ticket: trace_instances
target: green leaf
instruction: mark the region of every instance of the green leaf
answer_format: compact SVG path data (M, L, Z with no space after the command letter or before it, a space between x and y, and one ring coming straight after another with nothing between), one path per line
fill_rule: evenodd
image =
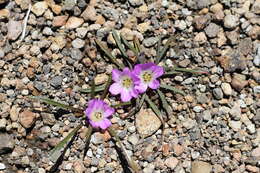
M124 57L128 57L126 53L126 51L121 42L120 38L117 33L113 28L112 30L112 34L115 41L121 53Z
M50 151L50 158L52 161L56 161L60 156L62 153L62 151L68 143L72 138L78 131L82 126L82 124L80 124L70 132L63 140L58 143L60 144L56 144L58 145Z
M120 51L123 56L124 60L125 60L130 68L132 68L132 64L129 62L131 61L128 57L126 53L126 51L121 42L121 40L117 33L113 28L112 30L112 34L115 41Z
M123 102L118 104L112 105L110 106L114 108L115 108L127 105L131 105L132 104L129 100L129 102Z
M38 96L29 96L30 99L33 99L38 100L51 105L61 108L66 109L77 112L83 112L83 110L79 108L75 108L69 105L64 104L50 99Z
M162 84L161 83L160 88L163 88L174 92L175 93L182 94L180 95L184 95L186 94L182 91L176 88L169 85Z
M105 53L112 63L114 63L118 68L123 69L124 67L124 65L120 63L115 59L117 58L113 56L110 52L101 42L102 41L100 41L96 39L95 40L96 44L100 47L103 52Z
M169 69L174 70L166 73L176 72L174 71L182 72L186 72L194 74L210 74L206 71L205 71L194 69L182 68L176 67L174 67Z
M128 48L134 52L137 57L138 53L136 49L135 49L133 45L132 45L125 39L123 35L120 34L120 36L123 42Z
M161 100L162 104L163 107L168 115L169 117L171 114L170 105L168 103L166 99L164 94L158 89L156 90Z
M170 45L173 40L174 37L173 36L169 38L166 43L164 47L160 52L159 50L159 55L156 60L156 62L157 64L161 62L159 61L161 61L163 57L166 53Z
M134 46L136 50L136 52L140 53L141 52L141 48L139 40L135 35L133 42L134 42Z
M106 86L107 85L102 85L100 86L96 86L95 89L95 93L98 92L100 92L104 90ZM86 93L91 93L91 88L92 87L80 90L81 92Z
M95 96L95 82L94 77L91 82L91 98L93 99Z
M112 81L112 75L110 74L107 82L106 83L104 91L101 97L101 99L104 99L106 96L108 92L110 85Z
M141 171L139 170L141 170L139 166L131 157L132 156L129 156L124 146L118 136L115 130L111 127L109 128L108 129L108 130L111 136L113 136L118 144L121 150L124 154L129 165L133 171L137 173Z

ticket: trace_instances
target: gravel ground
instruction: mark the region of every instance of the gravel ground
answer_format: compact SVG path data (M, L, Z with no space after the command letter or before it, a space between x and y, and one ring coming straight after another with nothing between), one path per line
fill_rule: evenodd
M190 68L199 68L209 72L209 75L192 76L187 74L173 75L168 78L164 78L162 82L170 84L183 90L187 95L165 93L173 111L166 124L164 144L160 143L162 135L160 120L145 105L140 113L125 120L121 119L126 113L128 109L118 109L112 121L129 154L138 162L144 173L166 173L171 172L186 173L255 173L260 172L260 27L260 0L177 0L173 2L169 0L95 0L33 1L28 18L26 31L23 39L23 29L30 2L30 0L0 0L0 173L47 172L54 163L48 158L48 152L79 123L79 119L72 114L65 113L55 107L25 99L31 95L42 95L77 107L85 107L89 96L80 92L81 88L88 88L93 77L98 85L104 84L113 68L112 64L104 60L104 56L95 43L94 38L101 40L109 47L114 55L121 57L110 30L115 29L131 42L136 36L141 42L144 59L151 60L156 54L156 44L161 34L163 45L171 35L176 38L166 55L164 65L170 67L174 65ZM92 136L88 152L84 158L84 132L87 128L81 128L79 136L65 155L63 163L59 167L60 172L68 173L97 172L124 172L117 153L108 133L95 132ZM142 135L147 128L152 128L155 134ZM113 103L119 98L110 96L108 102ZM95 67L99 75L94 76Z

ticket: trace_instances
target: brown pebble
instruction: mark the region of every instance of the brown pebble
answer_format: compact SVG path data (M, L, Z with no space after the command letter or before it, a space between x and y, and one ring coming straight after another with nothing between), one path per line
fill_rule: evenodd
M22 112L19 114L19 120L22 126L26 128L28 128L33 127L31 126L35 123L36 119L36 114L28 110L26 110Z

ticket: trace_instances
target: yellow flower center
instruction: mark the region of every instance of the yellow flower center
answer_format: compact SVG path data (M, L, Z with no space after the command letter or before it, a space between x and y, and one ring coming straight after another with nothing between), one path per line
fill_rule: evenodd
M102 112L94 112L93 114L92 112L91 120L95 122L97 122L103 120L103 116Z
M126 88L130 88L132 86L132 82L133 83L131 78L127 77L126 77L124 78L123 78L122 82L122 86Z
M149 83L152 79L152 74L150 72L146 71L142 74L143 81L146 83Z

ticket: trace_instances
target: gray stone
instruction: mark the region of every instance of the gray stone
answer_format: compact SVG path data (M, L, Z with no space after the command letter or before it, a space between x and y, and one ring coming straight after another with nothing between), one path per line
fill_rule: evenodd
M62 84L63 77L61 76L56 76L52 78L50 82L51 85L56 88L61 86Z
M219 26L214 23L210 23L205 29L205 32L207 36L211 38L216 37L219 32L220 28Z
M129 0L127 1L131 4L129 5L136 7L134 6L139 6L143 4L143 0Z
M202 114L203 118L203 120L208 121L212 119L211 112L209 110L205 110Z
M198 113L204 110L204 108L200 106L195 106L193 109L194 112Z
M0 154L3 154L11 152L13 150L14 146L15 145L14 140L11 136L11 135L4 133L0 133Z
M154 45L158 42L159 38L157 37L150 37L143 40L143 42L144 46L149 47L153 46Z
M233 15L226 15L224 19L224 26L229 29L232 29L236 27L239 23L239 18L237 16Z
M49 125L54 125L56 121L54 114L46 113L42 112L44 113L41 113L41 114L44 124Z
M241 116L241 111L240 104L236 102L235 102L234 106L230 109L229 113L234 120L240 120Z
M138 136L135 134L133 134L128 137L128 141L133 145L134 145L134 146L138 144L139 140Z
M72 10L76 4L78 2L74 0L64 0L63 3L63 8L66 10Z
M85 45L85 41L81 39L77 38L76 39L72 41L72 46L75 48L79 48L77 49L84 47Z
M79 49L75 48L72 48L70 54L72 59L77 60L81 60L83 58L83 54L82 53Z
M254 94L260 94L260 85L258 86L253 87Z
M50 27L45 27L42 32L43 34L48 36L53 35L53 31L52 30Z
M222 89L224 94L227 96L230 96L232 93L232 89L230 84L228 83L222 83L221 86Z
M236 121L230 120L232 121L229 121L228 125L235 131L237 132L238 131L241 129L241 125L242 125L241 121Z
M1 163L0 164L0 170L5 170L6 168L5 164Z
M213 91L213 96L218 100L222 99L223 97L223 93L221 89L219 88L214 88Z
M22 32L22 23L19 21L9 20L8 24L7 25L8 32L7 34L7 38L12 40L16 40Z
M196 121L189 118L187 119L185 119L182 123L183 126L187 129L191 129L196 125Z

